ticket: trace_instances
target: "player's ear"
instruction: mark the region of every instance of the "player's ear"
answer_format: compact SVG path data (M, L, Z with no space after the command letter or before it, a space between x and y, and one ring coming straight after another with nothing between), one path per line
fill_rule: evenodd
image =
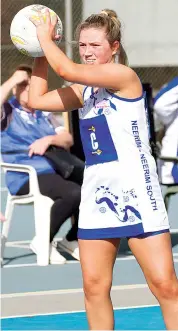
M116 55L119 49L120 44L119 41L118 42L117 40L113 42L112 47L112 51L113 55Z

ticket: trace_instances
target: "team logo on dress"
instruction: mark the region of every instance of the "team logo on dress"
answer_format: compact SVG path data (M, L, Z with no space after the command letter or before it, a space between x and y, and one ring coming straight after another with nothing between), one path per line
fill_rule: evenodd
M98 149L97 150L92 152L92 154L96 154L99 155L102 153L102 150Z
M95 132L96 130L94 126L93 125L87 129L89 130L87 131L91 131L90 136L92 148L93 149L92 154L96 154L99 155L103 152L101 151L103 150L99 149L99 145L96 138Z
M87 130L95 132L96 131L94 126L92 126Z
M111 114L112 110L116 111L117 110L115 105L110 99L104 98L103 100L97 103L95 101L95 106L94 113L97 115L103 115L101 114L107 115Z
M134 203L134 206L130 204L137 198L137 197L133 189L129 191L122 191L123 195L123 199L122 203L119 203L119 197L111 192L109 188L110 187L108 187L102 186L98 187L95 193L96 194L96 198L95 200L96 204L102 204L102 207L99 209L101 213L106 212L108 209L112 211L118 219L118 220L122 222L126 222L128 221L133 222L137 219L141 220L141 216L139 212L135 207L136 203Z

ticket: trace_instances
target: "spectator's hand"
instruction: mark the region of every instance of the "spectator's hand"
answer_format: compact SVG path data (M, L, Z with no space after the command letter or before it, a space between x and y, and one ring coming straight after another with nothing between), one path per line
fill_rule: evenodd
M6 220L3 214L0 212L0 221L4 222Z
M51 144L51 136L48 136L38 139L33 143L29 146L29 154L28 154L30 158L33 154L40 155L44 155L44 154L48 148Z
M13 82L14 86L18 84L20 84L24 82L29 82L29 77L26 71L21 70L17 70L12 76L11 79Z

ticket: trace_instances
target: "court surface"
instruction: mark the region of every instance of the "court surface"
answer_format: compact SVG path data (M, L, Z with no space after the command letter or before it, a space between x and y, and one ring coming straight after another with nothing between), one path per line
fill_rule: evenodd
M50 265L46 267L40 267L36 265L36 258L29 248L29 244L34 235L34 218L32 206L21 206L15 208L13 219L7 246L5 252L3 268L1 270L2 281L1 286L2 299L1 304L2 330L87 330L88 328L85 311L80 264L70 256L63 252L62 253L67 259L66 265ZM165 330L165 328L160 309L156 300L151 293L148 288L141 270L129 249L125 238L121 244L120 252L117 258L114 270L114 274L112 292L112 298L115 309L115 330ZM171 227L172 246L176 271L178 275L178 196L173 196L170 203L169 216ZM4 182L4 178L2 177L1 201L2 211L4 212L7 194ZM64 236L70 225L70 219L63 227L58 235L57 240Z

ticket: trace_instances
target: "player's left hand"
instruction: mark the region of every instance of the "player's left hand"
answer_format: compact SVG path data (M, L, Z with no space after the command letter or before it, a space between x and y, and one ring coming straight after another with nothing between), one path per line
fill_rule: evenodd
M31 17L30 19L32 23L36 26L37 34L39 41L49 39L54 40L58 40L60 37L60 35L56 35L55 32L55 27L57 23L57 16L56 14L50 15L50 12L47 8L44 14L40 11L38 11L38 19Z

